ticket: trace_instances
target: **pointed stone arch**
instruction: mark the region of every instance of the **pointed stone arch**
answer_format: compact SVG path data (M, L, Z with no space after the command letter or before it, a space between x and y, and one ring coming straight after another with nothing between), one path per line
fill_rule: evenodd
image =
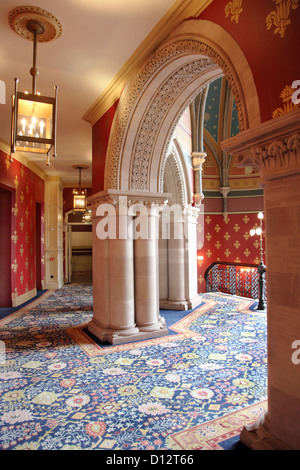
M207 84L219 77L225 75L231 87L237 107L240 132L260 123L260 114L258 98L251 70L239 45L222 27L205 20L187 20L180 25L140 68L127 85L122 94L114 121L107 151L105 179L105 189L162 192L164 167L172 134L183 110Z
M192 203L192 191L188 171L182 150L176 138L173 138L168 150L165 164L164 181L164 193L173 193L172 189L175 188L176 195L173 194L173 199L168 203L170 204L177 203L186 206Z

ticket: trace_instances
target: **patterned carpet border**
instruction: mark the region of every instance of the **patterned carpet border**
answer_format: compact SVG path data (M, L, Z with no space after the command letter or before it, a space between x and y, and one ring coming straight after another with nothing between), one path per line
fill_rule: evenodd
M223 417L201 424L174 434L169 437L170 442L174 441L172 446L174 450L222 450L223 448L221 444L228 439L238 436L241 432L245 425L251 424L255 422L267 412L267 399L261 402L231 413Z
M72 327L66 330L72 340L76 342L90 358L133 349L137 347L141 348L150 346L154 344L159 344L167 342L173 342L184 339L200 336L199 333L190 330L191 324L198 318L206 313L215 306L217 302L203 299L204 305L187 314L183 319L172 325L171 329L178 334L175 336L166 336L124 344L107 346L104 348L91 338L92 337L83 330L87 329L88 324ZM253 315L264 315L263 313L250 310L253 300L249 301L249 299L245 300L241 298L241 302L236 309L241 313ZM228 299L228 294L214 294L221 298L225 298Z
M0 327L2 327L8 324L13 320L19 318L27 313L39 305L44 301L50 297L55 293L55 290L47 290L47 291L35 300L20 308L16 311L8 315L2 319L0 319Z

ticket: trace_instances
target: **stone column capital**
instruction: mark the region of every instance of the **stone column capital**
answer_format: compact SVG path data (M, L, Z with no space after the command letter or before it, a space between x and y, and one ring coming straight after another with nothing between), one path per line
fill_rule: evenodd
M251 166L259 171L263 182L270 179L278 178L294 174L300 173L300 108L294 111L266 122L254 130L248 130L222 142L221 147L234 155L238 166Z
M189 223L193 223L196 224L200 213L200 208L189 205L183 209L183 212L184 220Z
M202 166L205 161L205 159L207 156L208 155L204 152L192 152L191 154L193 167L194 171L202 171Z
M219 190L224 198L227 198L228 194L231 190L231 188L226 186L222 186L224 187L220 187Z

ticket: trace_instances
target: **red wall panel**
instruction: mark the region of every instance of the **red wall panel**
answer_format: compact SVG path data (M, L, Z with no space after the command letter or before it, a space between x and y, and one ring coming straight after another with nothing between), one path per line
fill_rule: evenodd
M198 257L203 255L203 260L198 260L198 293L205 292L206 287L204 278L205 272L209 265L215 261L224 261L255 264L259 264L260 256L259 236L250 237L250 233L251 228L259 226L259 221L257 217L257 213L245 213L243 214L229 214L228 219L225 221L222 214L204 214L203 223L198 223ZM263 240L263 248L264 246L264 238Z
M11 258L10 263L12 276L11 279L11 296L16 297L22 295L36 287L36 221L36 203L40 203L41 215L40 239L41 247L41 278L44 278L44 265L43 261L44 251L44 181L37 175L20 162L15 159L11 163L9 156L4 152L0 150L0 184L12 189L15 195L13 205L11 212Z
M0 187L0 308L9 307L11 306L11 219L12 197L12 192L4 188Z
M229 6L233 12L235 2L230 2L226 0L214 0L204 11L199 18L211 21L218 24L228 32L237 42L243 51L252 71L257 90L260 103L262 121L266 121L272 118L272 114L275 109L282 106L281 92L287 85L291 86L293 81L300 78L299 43L300 5L293 9L289 9L290 1L282 0L275 1L269 0L241 0L242 10L238 16L238 22L231 18L232 12L226 17L225 7ZM267 16L272 13L274 20L286 25L283 36L276 32L277 26L273 24L268 30L267 25Z
M93 127L92 132L92 162L93 178L92 182L93 194L104 190L104 186L105 166L106 154L109 138L110 131L113 120L118 103L118 100L97 122Z

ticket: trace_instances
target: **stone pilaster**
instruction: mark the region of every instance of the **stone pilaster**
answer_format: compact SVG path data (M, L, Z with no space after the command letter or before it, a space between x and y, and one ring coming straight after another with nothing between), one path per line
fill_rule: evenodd
M261 183L264 188L266 251L266 267L268 298L267 303L268 339L268 413L251 427L245 427L241 434L242 441L253 449L300 450L300 365L297 359L300 355L295 348L300 339L300 170L300 109L292 112L262 124L259 128L246 131L222 143L222 147L235 155L240 166L251 165L260 171Z
M55 177L48 177L45 181L45 279L42 283L42 289L56 289L62 287L63 283L63 185L59 178Z

